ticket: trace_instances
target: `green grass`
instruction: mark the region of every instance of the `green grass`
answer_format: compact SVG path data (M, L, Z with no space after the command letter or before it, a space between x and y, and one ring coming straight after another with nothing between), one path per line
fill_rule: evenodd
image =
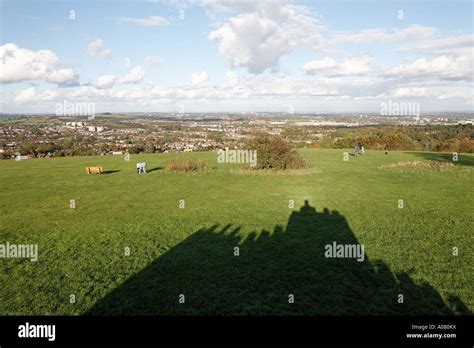
M214 153L132 155L130 163L118 156L59 158L0 162L0 243L39 244L38 262L21 259L0 259L0 315L159 314L436 314L469 313L474 307L473 284L473 156L462 154L455 168L443 170L383 167L393 163L426 160L449 161L449 154L367 151L365 156L343 161L343 150L301 150L313 167L300 173L253 175L240 171L237 165L218 164ZM324 257L324 246L333 242L365 245L365 262L348 259L329 259ZM166 162L175 156L207 161L210 170L194 173L165 172ZM84 166L101 166L110 173L103 175L87 175ZM149 174L135 174L135 162L148 161ZM185 305L178 302L178 294L185 294ZM452 247L459 247L459 256L452 256ZM288 303L288 294L295 294L295 303ZM76 209L69 209L70 199L76 200ZM398 209L398 199L404 199L404 209ZM404 304L397 303L399 293L404 295ZM235 246L240 247L240 256L233 256ZM181 198L186 203L183 210L178 206ZM294 200L294 209L288 208L289 200ZM125 256L125 247L130 247L131 255ZM70 294L75 294L76 302L70 303Z

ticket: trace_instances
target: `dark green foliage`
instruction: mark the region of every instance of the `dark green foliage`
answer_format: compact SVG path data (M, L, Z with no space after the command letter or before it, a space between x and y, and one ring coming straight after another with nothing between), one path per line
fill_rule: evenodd
M474 153L474 134L472 126L468 125L462 126L427 126L412 126L408 127L400 126L386 126L361 128L338 130L330 134L328 139L325 139L320 142L322 147L347 148L353 148L357 144L365 146L366 149L385 150L408 150L412 151L416 150L429 151Z
M307 167L307 163L304 160L291 145L280 136L274 136L263 133L258 133L245 145L246 149L258 152L257 153L257 165L253 168L258 169L273 169L277 170L294 169L301 169Z

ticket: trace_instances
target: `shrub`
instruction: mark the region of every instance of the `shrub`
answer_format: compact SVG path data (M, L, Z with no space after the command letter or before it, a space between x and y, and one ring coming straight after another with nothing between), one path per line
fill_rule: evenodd
M184 172L201 171L207 168L204 162L200 160L196 161L181 159L172 159L167 163L166 168L169 171L179 171Z
M56 150L53 154L54 157L64 157L64 152L60 150Z
M3 159L9 159L11 158L11 154L5 153L0 153L0 160Z
M300 169L308 167L308 165L292 146L280 136L274 136L263 133L259 133L246 144L246 148L257 152L257 163L254 169L274 169L278 170L293 169Z

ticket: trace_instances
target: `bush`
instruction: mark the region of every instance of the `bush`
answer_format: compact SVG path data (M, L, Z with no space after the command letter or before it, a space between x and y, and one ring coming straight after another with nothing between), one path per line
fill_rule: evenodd
M169 171L179 171L184 172L201 171L207 168L204 162L200 160L196 161L180 159L172 159L167 163L166 168Z
M258 133L255 137L246 144L246 148L257 152L257 163L254 169L274 169L278 170L293 169L300 169L308 167L308 165L305 161L289 143L279 136L274 136L263 133Z
M64 152L60 150L56 150L53 154L54 157L64 157Z
M459 146L459 152L472 153L474 152L474 140L471 140L467 139L463 141L462 141L460 145Z
M11 154L7 153L0 153L0 160L3 159L9 159L11 158Z

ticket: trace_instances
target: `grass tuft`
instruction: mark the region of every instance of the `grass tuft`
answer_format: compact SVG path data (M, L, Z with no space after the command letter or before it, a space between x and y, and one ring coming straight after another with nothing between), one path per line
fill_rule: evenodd
M166 168L168 171L179 172L188 172L203 171L207 169L206 163L200 160L194 161L190 159L172 159L167 163Z
M377 168L382 169L391 168L414 169L420 169L440 171L455 169L457 167L452 163L448 162L428 161L410 161L408 162L399 162L390 164L382 165Z

